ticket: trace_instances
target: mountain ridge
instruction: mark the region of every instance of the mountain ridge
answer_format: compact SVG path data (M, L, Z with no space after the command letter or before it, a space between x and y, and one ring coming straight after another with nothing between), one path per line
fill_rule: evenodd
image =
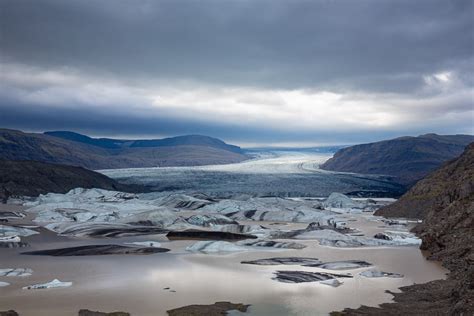
M99 139L101 147L96 144L97 139L71 132L68 136L77 138L72 140L46 134L32 133L26 133L16 130L0 129L0 159L9 160L30 160L84 167L90 169L132 168L166 166L190 166L214 164L223 164L240 162L249 159L245 154L236 152L235 146L226 144L222 141L216 142L212 139L206 146L202 142L196 145L191 142L181 145L173 145L153 147L148 146L138 147L122 146L118 148L110 143L121 140L105 139ZM215 143L219 145L210 146Z
M95 138L75 132L67 131L47 131L42 134L78 142L96 146L101 148L118 149L127 147L129 148L136 147L140 148L145 147L163 147L188 145L201 146L206 146L218 148L238 153L243 153L240 147L228 144L221 140L213 137L202 135L194 134L163 138L161 139L149 139L129 140L125 140L109 138Z
M400 183L410 186L446 162L460 155L468 144L474 141L474 136L470 135L447 135L425 134L417 137L407 136L372 143L356 145L344 148L340 150L330 159L320 166L322 169L342 172L352 172L366 174L380 174L394 176Z

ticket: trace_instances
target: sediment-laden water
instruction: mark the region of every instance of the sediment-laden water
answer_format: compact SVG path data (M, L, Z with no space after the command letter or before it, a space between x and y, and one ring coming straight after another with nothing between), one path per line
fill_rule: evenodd
M22 201L23 205L3 205L2 210L19 210L26 214L25 218L11 219L0 230L12 234L12 226L22 225L40 234L18 237L30 247L22 248L0 248L0 268L31 268L32 276L18 277L0 276L0 280L11 284L0 288L0 310L13 309L24 315L73 316L82 308L105 311L123 310L139 316L166 315L167 310L191 304L212 304L218 301L251 304L247 315L325 315L334 310L363 305L374 306L392 299L386 290L395 291L402 286L443 278L446 271L438 263L427 261L418 247L418 240L407 232L415 223L404 221L385 221L372 215L373 210L392 201L388 199L352 199L336 194L326 199L331 192L389 192L397 186L383 177L331 173L318 170L317 165L326 157L293 153L233 165L181 168L108 170L103 172L122 181L146 184L162 190L157 193L131 195L95 190L75 190L66 195L50 194L31 201ZM129 246L134 242L156 243L171 251L146 255L48 256L20 254L27 251L105 244L138 247L143 244ZM137 227L144 230L153 228L176 232L192 229L202 231L242 233L259 237L255 239L217 241L207 248L190 238L168 239L166 233L104 238L106 232L136 232ZM353 260L368 262L370 266L338 270L298 265L253 265L240 262L274 257L295 258L307 257L325 263ZM300 271L327 274L347 274L352 277L337 277L338 287L319 282L285 283L275 279L277 271ZM54 279L73 283L70 287L33 290L25 290L26 286L48 282ZM368 269L403 275L398 277L371 278L359 274ZM175 188L175 191L163 191L164 187ZM265 246L255 246L256 241L262 242Z

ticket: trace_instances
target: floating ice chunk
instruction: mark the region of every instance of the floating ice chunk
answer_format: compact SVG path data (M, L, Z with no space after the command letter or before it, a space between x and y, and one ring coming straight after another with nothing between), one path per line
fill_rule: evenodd
M388 240L375 238L370 238L358 236L352 236L340 233L333 230L324 229L320 230L307 231L294 237L300 239L314 239L319 241L320 245L339 247L351 247L374 246L412 246L421 244L421 240L411 233L387 232L386 233L392 240Z
M197 214L199 215L194 215L190 217L186 220L189 224L198 226L202 226L206 227L218 225L234 224L238 224L235 220L231 219L226 216L218 214L214 215L203 215Z
M7 237L0 236L0 248L17 248L24 247L28 246L28 244L23 242L21 242L21 238L18 236L5 236Z
M241 261L242 264L265 265L297 265L308 266L317 265L323 263L319 259L315 258L305 257L276 257L270 258L253 260L245 261Z
M127 223L147 223L147 225L159 226L164 228L172 225L181 224L186 224L186 221L174 212L163 208L159 208L154 210L148 211L144 211L139 213L124 217L119 221Z
M119 223L104 223L86 222L84 223L50 223L44 227L55 232L60 235L80 237L88 236L89 237L117 237L132 236L156 234L167 232L160 227L152 226L142 226Z
M375 269L371 269L362 272L358 274L360 275L369 278L389 277L392 278L401 278L405 277L401 274L395 273L385 272Z
M13 219L24 218L25 216L26 215L20 212L12 211L0 211L0 219Z
M372 266L370 265L373 265L365 261L355 260L348 260L344 261L340 261L328 262L316 265L313 265L316 267L329 270L342 270L355 269Z
M9 243L17 243L21 242L21 238L18 236L5 236L7 237L0 236L0 242Z
M87 222L91 221L102 222L108 222L117 220L119 218L119 214L115 211L103 212L100 213L87 210L88 209L68 208L56 208L52 209L43 210L39 211L37 217L33 220L36 222Z
M226 225L222 225L214 226L212 229L216 231L227 232L239 234L250 234L262 236L266 235L270 232L269 231L263 227L259 225L245 225L233 224L230 224Z
M420 245L422 241L420 241L422 240L412 233L408 232L396 231L386 231L385 234L391 238L393 242L394 243L398 245Z
M0 287L5 287L10 285L10 283L6 282L4 282L0 281Z
M170 208L178 209L193 210L199 209L209 204L213 203L213 201L208 199L203 199L197 198L189 195L183 194L176 193L154 200L153 203L154 205L163 206Z
M133 245L143 247L147 247L160 248L161 246L162 245L158 242L154 241L144 241L140 242L130 242L124 243L128 245Z
M286 242L271 240L258 239L256 240L245 240L237 242L238 245L246 246L259 247L284 248L282 249L302 249L306 247L307 246L300 243L290 242Z
M46 283L41 284L37 284L24 287L22 288L25 289L29 289L27 290L34 289L40 289L57 288L70 287L72 284L72 282L64 282L57 279L55 279L51 281Z
M327 285L334 287L337 287L343 284L343 282L338 280L339 279L333 278L335 279L330 279L322 281L319 282L319 283Z
M39 233L33 230L25 228L14 226L10 226L0 225L0 236L3 237L16 236L20 236L25 237L37 234L39 234Z
M0 276L15 277L22 277L31 276L33 271L31 269L25 268L7 268L5 269L0 269Z
M337 279L335 278L352 278L352 275L348 274L336 274L315 272L301 271L276 271L273 279L281 282L288 283L299 283L312 282L331 281L325 284L329 285L336 286L337 282L332 281Z
M362 206L359 202L355 201L343 194L334 192L323 202L323 206L326 208L349 209L350 208L361 208Z
M192 252L216 253L221 252L237 252L250 250L248 248L237 245L229 242L223 241L200 241L188 247L187 246L186 250Z

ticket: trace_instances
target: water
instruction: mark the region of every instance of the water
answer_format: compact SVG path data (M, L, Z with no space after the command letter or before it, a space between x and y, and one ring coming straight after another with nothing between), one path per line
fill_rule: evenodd
M125 310L135 315L146 316L166 315L167 310L190 304L212 304L217 301L252 304L249 315L325 315L331 311L351 307L355 308L362 304L372 306L392 300L385 290L395 291L402 286L443 278L446 271L435 262L427 261L417 247L393 247L341 249L320 246L314 241L298 241L309 246L301 250L277 250L224 254L201 254L187 253L184 248L195 241L168 241L162 235L108 240L93 240L92 243L119 243L143 240L158 240L164 246L173 250L169 253L141 256L52 257L38 257L18 255L19 250L0 250L0 260L2 267L30 267L34 272L31 277L5 279L13 285L0 289L0 309L14 308L22 315L76 316L79 309L86 308L104 311ZM363 278L357 275L362 269L344 271L355 275L355 279L344 279L344 284L336 288L316 283L288 284L272 280L274 270L324 271L320 269L295 266L265 266L243 265L241 261L280 256L301 256L318 258L324 261L362 259L372 263L383 271L402 273L406 276L401 279L382 278L378 279ZM72 240L43 233L29 238L32 250L86 244L91 244L90 240ZM20 287L52 280L55 278L65 281L74 281L71 288L28 291ZM376 230L376 223L366 222L362 217L358 226ZM166 291L164 287L169 287L176 292Z
M19 278L0 277L0 281L10 282L11 286L0 288L0 310L14 309L24 316L74 316L82 308L107 312L121 310L140 316L165 316L167 310L191 304L212 304L218 301L251 304L248 315L326 315L331 311L363 305L374 306L391 300L392 296L384 291L398 291L398 287L444 278L446 271L438 263L428 261L417 247L334 248L321 246L315 240L290 240L305 244L308 248L297 250L259 250L228 254L212 254L190 253L184 249L196 241L182 240L169 241L164 235L104 239L71 238L61 237L41 228L41 234L23 239L31 244L30 250L108 243L120 244L135 241L158 241L171 252L144 256L101 256L67 257L27 256L19 254L25 249L0 249L0 268L18 267L31 268L34 272L31 277ZM187 192L202 192L220 197L242 195L325 196L332 192L376 192L390 196L398 186L383 177L343 174L321 171L317 166L329 156L306 153L279 153L234 165L194 167L106 170L102 172L119 180L132 183L142 183L161 190L167 188ZM297 284L281 283L272 279L276 270L324 271L317 268L293 266L267 266L245 265L240 261L283 256L315 257L323 261L346 260L366 260L382 271L401 273L405 278L387 278L371 279L358 276L360 269L342 271L354 274L354 279L344 279L344 284L336 288L314 282ZM388 229L367 214L347 214L348 224L369 236ZM39 290L21 290L23 286L50 281L55 278L74 282L71 288ZM308 223L282 223L284 229L303 229ZM244 224L259 224L270 227L269 222L240 222ZM17 223L31 224L31 215ZM164 290L167 286L176 292ZM189 215L192 211L179 213ZM17 207L6 205L7 209Z

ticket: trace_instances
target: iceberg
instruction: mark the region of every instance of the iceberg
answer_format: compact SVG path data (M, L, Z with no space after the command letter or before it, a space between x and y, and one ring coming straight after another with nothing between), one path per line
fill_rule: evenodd
M301 249L306 248L306 245L300 244L301 243L277 241L261 239L256 239L258 240L245 240L237 242L238 245L256 247L269 247L273 248L294 249Z
M16 226L10 226L0 225L0 237L7 237L18 236L25 237L37 234L39 234L39 233L33 230Z
M70 287L72 284L72 282L63 282L57 279L55 279L51 281L46 283L41 284L37 284L24 287L22 288L25 289L29 289L27 290L36 289L40 289L59 288Z
M401 274L395 273L385 272L375 269L371 269L362 272L358 274L360 275L369 278L389 277L390 278L401 278L405 277Z
M214 215L206 215L196 214L198 215L193 215L187 219L185 220L191 225L207 227L218 225L237 224L238 224L235 220L231 219L226 216L218 214Z
M365 261L355 260L347 260L345 261L340 261L328 262L319 264L311 265L306 265L308 266L317 267L322 269L331 270L345 270L362 268L371 266L373 265Z
M132 245L136 246L145 247L159 248L161 247L161 243L154 241L144 241L140 242L131 242L123 243L127 245Z
M320 284L323 284L328 285L333 287L337 287L343 284L343 282L338 280L339 279L333 278L335 279L330 279L322 281L319 281Z
M340 209L359 208L363 208L363 205L357 201L355 201L343 194L334 192L335 193L331 193L329 197L323 202L323 206L327 209L334 208Z
M0 211L0 220L15 219L24 218L25 216L26 215L20 212L12 211Z
M187 246L186 250L192 252L217 253L222 252L235 252L248 251L248 248L224 241L200 241L188 247Z
M300 265L305 266L310 265L308 266L315 265L323 263L319 259L315 258L305 257L275 257L273 258L261 259L246 261L241 261L241 264L265 265Z
M25 268L6 268L4 269L0 269L0 276L13 277L24 277L31 276L33 271L31 269Z
M348 274L336 274L315 272L299 271L276 271L273 279L281 282L288 283L303 283L310 282L331 281L324 283L328 285L336 286L341 285L336 282L332 281L337 278L352 278L352 276Z
M321 245L337 247L351 247L374 246L413 246L421 244L421 240L411 233L405 232L386 232L391 239L390 240L375 238L371 238L360 236L347 235L333 230L325 229L319 230L307 231L294 237L298 239L313 239L318 240Z

